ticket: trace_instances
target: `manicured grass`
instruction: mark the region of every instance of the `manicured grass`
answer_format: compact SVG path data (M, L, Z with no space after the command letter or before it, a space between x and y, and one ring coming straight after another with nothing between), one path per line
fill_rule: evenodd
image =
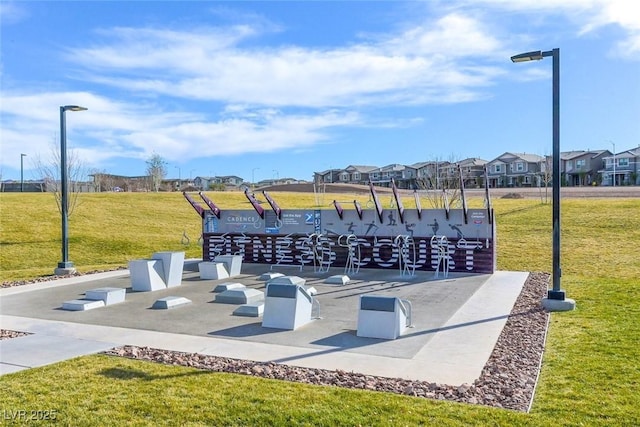
M100 356L93 356L0 377L0 411L57 409L59 423L77 425L129 424L134 425L422 425L640 425L638 402L640 378L640 328L636 325L640 316L640 261L637 254L640 237L640 199L564 199L562 206L562 283L569 296L577 301L576 311L553 314L536 398L530 414L380 393L304 385L235 375L203 372L192 369ZM197 241L201 221L180 193L158 194L83 194L83 202L70 221L70 257L81 271L125 266L128 259L149 256L152 251L184 248L190 257L202 256ZM59 215L50 194L3 194L0 215L2 280L12 280L50 274L59 259ZM515 200L495 199L499 270L551 271L551 207L533 199ZM315 206L314 194L272 194L283 208ZM221 208L248 207L243 195L237 193L209 193ZM332 199L347 200L357 197L347 195L325 196L322 206L329 208ZM192 239L189 245L181 245L183 231Z

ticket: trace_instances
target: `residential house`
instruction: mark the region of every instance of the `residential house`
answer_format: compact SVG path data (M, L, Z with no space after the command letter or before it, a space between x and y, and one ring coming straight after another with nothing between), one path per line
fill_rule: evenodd
M236 176L221 176L205 177L197 176L193 181L193 185L201 190L205 191L210 189L216 185L223 185L226 187L230 187L235 188L239 187L243 184L244 180L240 177Z
M126 176L103 173L96 173L88 175L93 179L93 183L96 192L113 191L123 191L127 192L150 191L152 188L152 177L148 175L144 176Z
M330 169L320 172L314 172L314 184L317 185L327 184L339 182L338 177L339 172L340 173L341 169Z
M411 167L416 170L416 178L419 188L431 189L434 188L440 188L440 181L442 177L446 175L446 172L452 163L445 161L430 161L428 162L421 162L412 164Z
M634 185L640 185L640 145L639 147L619 153L609 153L609 155L603 158L604 162L604 169L599 172L602 174L602 184L607 186Z
M393 178L397 187L403 189L418 189L417 176L417 169L412 166L407 166L399 164L391 164L380 168L374 169L369 172L369 176L373 184L378 186L389 187L391 186L391 179Z
M368 184L369 180L370 172L378 168L374 166L354 165L350 165L339 172L337 176L338 180L337 182L344 183L357 184L361 184L363 185Z
M612 154L609 150L604 150L588 151L580 150L579 151L563 152L560 155L561 162L560 169L563 178L561 184L568 186L577 186L590 185L597 183L601 180L601 171L605 164L604 159Z
M457 162L455 164L458 168L456 174L460 172L464 180L464 184L465 188L476 188L483 187L484 185L485 166L487 165L488 161L478 158L468 158Z
M489 187L510 187L523 186L528 187L535 186L539 186L543 183L542 175L545 171L547 163L545 157L540 156L533 154L507 152L486 164L488 171Z

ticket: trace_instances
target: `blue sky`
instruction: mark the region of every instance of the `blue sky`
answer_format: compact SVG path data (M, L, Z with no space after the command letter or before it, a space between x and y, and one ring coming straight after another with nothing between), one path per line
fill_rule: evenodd
M507 151L544 155L551 153L551 59L514 65L509 56L527 51L561 49L561 150L607 149L619 152L640 146L640 15L634 0L505 0L276 2L220 1L59 2L4 1L0 3L1 53L1 129L0 168L3 180L20 178L20 154L24 152L25 179L38 179L33 160L47 161L59 143L59 105L82 105L88 111L67 113L68 146L88 169L123 175L144 175L150 155L158 154L167 162L168 178L235 174L247 180L282 178L311 179L313 172L355 164L376 166L477 157L490 160Z

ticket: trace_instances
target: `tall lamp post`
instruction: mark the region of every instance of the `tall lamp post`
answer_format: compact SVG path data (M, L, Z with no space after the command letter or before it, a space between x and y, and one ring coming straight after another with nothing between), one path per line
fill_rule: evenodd
M23 169L23 160L26 155L27 157L27 154L21 153L21 181L20 191L23 192L24 190L24 182Z
M535 51L519 54L511 57L512 62L516 63L536 60L540 60L545 57L552 57L552 172L553 179L552 184L553 193L552 197L553 245L553 276L552 289L547 291L547 297L543 299L542 303L545 308L551 311L566 311L575 309L575 301L566 298L565 291L561 289L560 240L561 233L560 228L560 122L559 105L560 91L559 87L560 61L560 55L558 47L550 51Z
M255 171L261 169L258 167L252 169L252 183L251 181L252 187L255 187Z
M66 132L66 111L85 111L87 108L75 105L60 106L60 156L61 178L61 200L62 232L62 261L58 263L58 267L54 270L54 274L59 275L73 274L76 270L73 266L73 262L69 261L68 252L68 190Z
M611 143L613 147L613 171L612 186L615 187L616 181L616 159L615 144L616 143L612 142Z

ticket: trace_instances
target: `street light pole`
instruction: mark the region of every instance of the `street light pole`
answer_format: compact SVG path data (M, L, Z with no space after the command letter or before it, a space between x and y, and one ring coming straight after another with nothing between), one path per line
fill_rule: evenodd
M60 156L61 178L61 201L62 245L62 261L58 263L58 267L54 270L54 274L59 275L74 274L76 269L73 266L73 262L69 261L68 252L68 187L66 133L66 111L85 111L87 108L74 105L60 106Z
M616 143L612 142L611 143L613 147L613 171L612 186L615 187L616 175L616 159L615 144Z
M552 256L553 260L552 289L547 291L547 298L543 299L543 306L552 311L566 311L575 309L575 301L565 298L565 291L561 289L560 240L561 236L560 225L560 115L560 83L559 79L560 69L560 56L558 47L550 51L534 51L512 56L511 59L513 63L540 60L545 57L552 56L552 170L553 180L552 185L553 193L552 197L553 247Z
M21 182L20 191L23 192L24 190L24 184L23 167L23 160L26 155L27 157L27 154L21 153Z

